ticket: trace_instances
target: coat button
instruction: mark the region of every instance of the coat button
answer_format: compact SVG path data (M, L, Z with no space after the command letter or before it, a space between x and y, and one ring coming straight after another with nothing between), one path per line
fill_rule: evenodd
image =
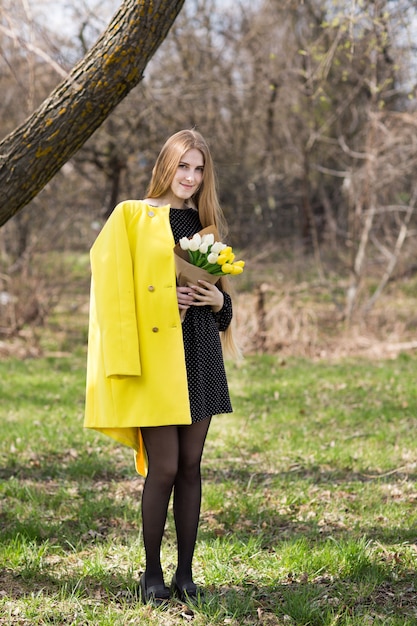
M152 285L149 285L148 287L148 291L153 292L155 289L156 288Z
M148 216L150 217L154 217L155 214L154 211L150 211L152 210L148 211Z
M152 332L157 333L159 330L159 328L157 327L153 327L152 330Z

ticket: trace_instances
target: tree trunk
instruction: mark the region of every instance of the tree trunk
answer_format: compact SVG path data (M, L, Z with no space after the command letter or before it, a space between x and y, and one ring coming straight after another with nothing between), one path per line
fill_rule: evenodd
M107 29L88 53L74 68L68 76L27 120L0 143L0 227L31 200L86 141L101 124L115 107L143 77L143 71L151 57L164 39L182 7L184 0L124 0Z

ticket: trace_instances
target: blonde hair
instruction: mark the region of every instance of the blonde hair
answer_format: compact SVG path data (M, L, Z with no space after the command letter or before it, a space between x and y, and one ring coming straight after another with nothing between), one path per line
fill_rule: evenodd
M155 163L146 196L150 198L157 198L162 197L169 192L173 180L178 167L185 153L193 148L199 150L203 156L204 164L204 169L202 181L198 189L191 199L192 204L197 209L202 226L215 225L221 239L227 235L227 224L218 199L216 174L210 150L206 141L200 133L194 130L181 130L168 138L161 150ZM240 357L240 351L235 340L232 323L222 335L222 341L226 354L235 357ZM220 287L231 295L230 283L226 276L221 276Z

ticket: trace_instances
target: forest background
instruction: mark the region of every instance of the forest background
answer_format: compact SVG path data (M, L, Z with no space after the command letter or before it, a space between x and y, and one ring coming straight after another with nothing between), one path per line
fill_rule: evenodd
M412 0L293 1L261 0L224 3L213 0L187 0L168 35L146 68L145 76L75 155L26 207L21 210L0 229L0 356L71 352L75 343L85 345L89 283L88 250L118 200L143 197L154 159L165 139L178 129L196 127L209 139L217 166L221 201L230 226L229 240L247 262L246 272L237 280L237 325L244 351L326 357L351 353L391 356L417 346L415 338L417 160L416 63L415 50L416 6ZM5 137L24 121L93 45L119 5L116 1L0 1L0 135Z

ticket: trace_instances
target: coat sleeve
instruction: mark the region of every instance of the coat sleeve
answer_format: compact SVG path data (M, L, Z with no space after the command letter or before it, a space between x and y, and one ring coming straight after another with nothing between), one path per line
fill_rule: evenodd
M101 231L92 247L90 256L92 274L91 305L95 310L95 318L98 328L106 377L135 376L140 376L141 370L135 300L132 257L130 249L125 216L122 203L116 207Z

